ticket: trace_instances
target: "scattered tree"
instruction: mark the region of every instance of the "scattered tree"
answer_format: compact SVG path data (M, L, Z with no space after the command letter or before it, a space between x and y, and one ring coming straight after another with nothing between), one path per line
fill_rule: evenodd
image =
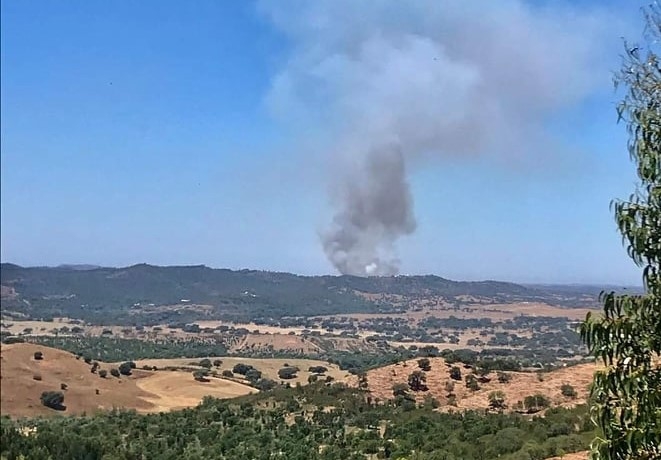
M393 396L397 397L398 396L406 396L408 395L409 387L408 385L401 383L397 383L392 386Z
M418 363L419 368L424 371L429 371L431 370L431 366L430 361L428 358L422 358L417 361Z
M131 372L134 367L135 369L135 363L131 362L123 362L119 367L119 373L126 376L131 375Z
M42 405L57 410L64 410L64 406L62 405L64 401L64 394L59 391L43 391L40 398Z
M217 359L213 361L213 365L216 367L220 367L222 364L222 360L218 359Z
M489 407L492 409L501 411L507 407L505 403L505 393L499 390L489 393L488 397L489 401Z
M468 374L465 379L466 385L467 388L472 391L476 391L480 389L480 387L477 378L472 374Z
M325 373L328 369L326 367L322 366L312 366L310 367L309 367L308 371L312 373L321 374Z
M224 377L230 378L234 376L233 372L231 370L227 369L225 370L223 370L221 375Z
M233 373L244 375L251 369L253 369L253 366L242 363L237 363L233 368Z
M497 379L499 383L507 383L511 381L511 375L501 371L497 372Z
M461 370L459 367L455 366L453 366L450 370L450 378L454 380L460 381L462 378Z
M290 367L284 367L279 370L278 373L279 378L284 379L292 379L297 377L297 374L298 368L289 366Z
M100 370L99 369L98 376L102 378L106 378L108 372L104 369Z
M248 370L245 375L246 379L254 383L258 381L262 376L262 372L257 369L253 368L253 369Z
M198 365L207 369L209 369L212 367L212 363L210 359L206 358L199 361Z
M561 394L566 397L573 398L577 397L577 393L573 386L569 384L566 383L561 386Z
M119 378L120 376L120 371L116 368L111 368L110 370L110 374L115 377Z
M193 373L194 380L201 382L209 382L209 380L207 377L208 371L206 370L194 370Z
M549 407L550 403L549 399L545 396L538 393L538 394L526 396L524 399L523 404L526 410L531 413L537 412L547 407Z
M35 351L37 352L34 352L34 359L37 360L42 360L43 358L43 352L39 351Z
M415 371L409 375L408 380L408 386L414 391L427 391L428 389L426 383L426 375L421 371Z

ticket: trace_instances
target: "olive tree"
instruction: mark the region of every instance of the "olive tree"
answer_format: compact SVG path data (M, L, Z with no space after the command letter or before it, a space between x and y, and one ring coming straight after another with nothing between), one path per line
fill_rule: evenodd
M627 200L613 202L615 218L629 255L642 270L644 293L640 295L624 295L611 292L602 294L603 314L598 316L588 315L581 327L581 335L591 353L605 363L605 368L595 373L591 394L591 417L604 434L595 439L591 447L591 459L596 460L648 460L661 458L661 368L659 362L661 350L661 275L660 271L661 249L661 64L659 60L659 46L661 42L661 6L656 2L644 10L647 24L644 42L638 45L625 44L622 68L615 76L615 84L625 87L626 92L618 108L619 119L625 123L629 136L628 148L630 157L635 164L639 182L637 189Z

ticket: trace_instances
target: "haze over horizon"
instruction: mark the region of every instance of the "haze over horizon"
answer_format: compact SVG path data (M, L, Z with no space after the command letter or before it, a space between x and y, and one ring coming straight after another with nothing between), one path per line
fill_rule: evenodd
M350 2L174 2L106 3L75 1L64 4L37 2L2 2L2 81L1 260L25 266L79 263L123 267L139 263L259 269L305 274L433 274L455 280L497 280L532 283L640 284L640 272L628 258L609 209L610 199L627 197L634 188L636 174L627 154L625 126L617 125L610 71L618 67L622 36L636 38L640 19L628 1L541 2L508 0L495 7L476 2L439 2L357 4Z

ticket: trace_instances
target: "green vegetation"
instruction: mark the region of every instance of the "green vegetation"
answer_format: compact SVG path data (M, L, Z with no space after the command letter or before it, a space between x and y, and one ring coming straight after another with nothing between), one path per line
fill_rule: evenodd
M299 370L297 367L287 366L280 369L279 369L278 373L278 377L282 379L292 379L297 377L297 373Z
M77 337L31 336L28 341L35 343L63 350L92 359L108 362L116 362L131 359L137 360L142 359L152 359L182 357L197 358L222 355L226 354L227 350L224 345L213 340L183 339L146 340L108 337Z
M489 401L489 408L496 410L504 410L507 406L505 402L505 393L499 390L489 393L488 397Z
M573 398L577 397L577 393L573 386L569 384L563 384L561 387L561 394L566 397Z
M462 302L458 297L464 295L495 302L538 301L579 305L596 300L589 293L559 292L540 287L527 287L516 284L490 281L478 282L457 282L434 276L386 277L319 276L309 277L290 274L247 270L236 271L198 266L160 267L143 264L122 268L99 268L80 270L64 267L54 268L40 267L26 268L4 262L0 269L1 284L15 289L18 295L3 302L3 309L27 315L31 318L73 317L97 324L119 324L129 326L166 323L173 321L189 323L212 315L222 319L243 321L256 318L278 318L292 316L326 315L359 312L396 311L412 306L420 292L455 300L458 306ZM371 302L359 293L399 295L411 300L411 305L394 305L383 301ZM189 300L178 309L159 308L182 303L182 299ZM212 311L196 308L200 304L212 306Z
M280 389L228 401L206 398L197 408L160 414L140 415L133 412L114 411L85 417L78 416L20 420L1 419L0 454L5 459L24 458L39 459L108 458L123 460L139 458L261 460L272 459L275 451L288 460L364 460L375 455L379 458L433 460L441 459L486 460L498 458L502 460L538 459L586 448L589 439L594 435L584 408L549 410L544 417L527 418L521 415L469 412L457 415L432 411L433 400L419 407L402 397L403 404L373 405L361 391L348 389L338 384L329 386L317 383L294 389Z
M120 374L128 376L129 375L131 375L132 371L135 367L135 363L131 362L124 362L122 363L121 363L118 369Z
M62 404L64 401L64 394L59 391L43 391L40 398L42 404L47 407L57 410L62 410L65 408Z
M618 108L618 114L626 124L630 136L628 147L631 159L635 162L639 183L628 201L618 201L614 203L616 221L631 258L641 268L645 291L644 295L618 295L612 292L603 295L603 316L596 318L589 315L581 329L581 334L592 354L602 360L607 367L595 374L591 395L595 420L605 436L595 439L592 448L592 458L596 460L637 459L645 460L661 458L661 366L653 361L661 355L661 60L661 6L657 2L646 9L645 43L636 45L625 44L622 68L616 75L616 83L625 87L624 98Z

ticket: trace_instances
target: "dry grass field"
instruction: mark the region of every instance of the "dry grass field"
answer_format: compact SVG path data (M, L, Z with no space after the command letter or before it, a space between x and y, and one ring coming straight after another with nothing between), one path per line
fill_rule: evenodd
M206 395L218 398L232 398L258 392L256 389L240 383L224 379L209 378L209 382L199 382L194 380L189 372L163 372L154 372L149 378L139 379L135 382L138 388L151 395L142 398L154 406L149 411L167 411L196 406Z
M422 402L425 396L429 395L437 399L445 409L451 409L447 395L446 385L450 382L454 383L453 393L456 397L456 408L461 409L483 409L488 407L488 396L491 391L501 390L505 395L505 400L509 408L529 395L540 393L550 399L553 406L572 406L586 401L588 394L588 388L597 365L591 364L584 364L561 369L542 374L518 372L506 372L512 379L506 383L499 383L494 372L488 375L490 382L480 383L480 389L473 392L466 387L464 378L471 371L455 363L462 370L462 381L452 380L449 375L450 366L441 358L430 358L431 370L425 373L428 391L412 392L418 402ZM408 377L413 371L420 370L416 359L372 370L367 372L368 388L373 397L385 400L393 398L392 388L395 383L407 383ZM566 383L572 385L577 393L576 398L569 398L562 395L561 386ZM357 386L357 377L352 376L345 381Z
M129 376L102 378L90 372L90 366L70 353L55 349L26 343L0 346L0 411L3 415L24 416L91 413L116 407L134 409L140 412L154 412L194 406L206 395L222 398L229 398L258 391L244 384L213 378L204 383L195 381L190 372L152 372L137 369ZM64 392L66 411L60 412L44 407L39 400L42 391L59 391L62 383L68 385ZM34 360L35 351L43 351L43 360ZM100 369L108 370L115 365L100 362Z

